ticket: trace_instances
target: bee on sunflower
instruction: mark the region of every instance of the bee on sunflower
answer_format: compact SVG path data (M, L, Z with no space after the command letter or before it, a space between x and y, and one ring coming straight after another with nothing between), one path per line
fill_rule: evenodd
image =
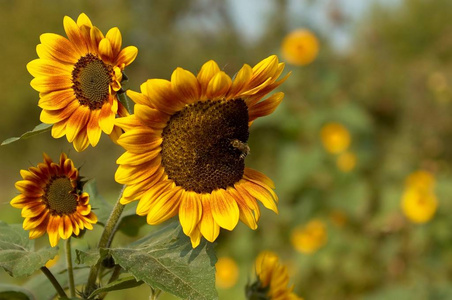
M284 95L281 91L265 99L268 94L286 80L289 74L278 81L285 64L280 62L274 55L263 60L253 67L246 64L242 67L233 80L212 61L205 63L197 75L178 67L172 74L171 80L151 79L141 85L141 92L128 91L127 95L136 103L134 115L116 119L116 125L125 130L117 142L127 151L116 161L119 165L115 177L116 181L126 185L121 201L122 205L138 200L137 215L147 215L147 222L152 225L160 223L178 214L184 233L191 238L192 246L197 247L202 235L210 242L216 241L221 227L232 231L240 220L252 229L256 229L260 214L259 201L267 208L277 213L278 198L274 191L274 185L271 179L259 172L245 166L245 159L250 149L248 145L249 127L257 118L271 114L282 101Z

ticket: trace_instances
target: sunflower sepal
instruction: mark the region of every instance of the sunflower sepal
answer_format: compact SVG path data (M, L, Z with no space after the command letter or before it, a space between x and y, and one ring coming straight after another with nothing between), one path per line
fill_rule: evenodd
M29 239L28 232L24 231L21 224L8 224L0 221L0 265L11 277L20 277L29 276L44 266L47 262L55 257L58 253L58 247L46 247L36 250L34 240Z
M133 114L133 103L129 98L126 93L126 90L125 90L121 88L117 93L117 97L119 101L125 108L129 114Z
M52 124L41 123L33 128L33 129L22 134L21 136L17 137L12 137L8 138L3 141L2 140L1 146L7 145L20 140L29 138L34 136L51 130Z

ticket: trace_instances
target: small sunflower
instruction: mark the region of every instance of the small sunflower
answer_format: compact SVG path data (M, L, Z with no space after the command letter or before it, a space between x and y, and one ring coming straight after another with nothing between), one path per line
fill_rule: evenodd
M278 256L274 253L269 251L265 251L260 253L255 262L255 268L257 279L254 283L246 288L247 299L252 300L256 299L265 300L302 300L302 298L293 293L293 286L288 288L289 278L288 272L286 266L280 264Z
M64 28L68 38L52 33L45 33L40 36L41 43L36 47L39 58L28 63L27 68L31 75L35 77L31 82L31 86L40 93L40 99L38 105L43 109L40 116L42 122L53 125L51 133L54 138L59 138L65 135L68 141L73 144L76 151L83 151L90 144L94 147L98 143L102 131L110 135L114 142L121 133L120 129L114 126L115 115L123 116L127 115L127 111L116 98L116 94L121 88L122 72L126 66L133 62L137 54L137 48L132 45L121 50L122 38L119 29L115 27L109 30L105 36L97 27L93 26L90 20L85 14L81 14L76 22L68 16L64 18Z
M128 96L136 103L134 115L117 119L115 123L126 131L117 142L127 150L117 161L119 166L115 176L116 181L127 185L120 203L125 204L138 200L137 215L147 215L147 222L152 225L160 223L178 214L184 233L191 238L192 246L196 247L200 242L201 235L211 242L218 238L220 227L231 231L237 224L239 219L252 229L256 229L260 213L256 199L262 202L264 206L277 213L277 197L273 190L275 185L268 177L245 166L244 162L249 150L247 143L250 125L255 119L272 113L282 100L284 94L280 92L261 100L270 92L281 84L287 77L277 81L284 68L276 56L271 56L252 67L245 64L232 80L212 60L203 65L197 76L181 68L177 68L173 73L170 81L159 79L151 79L141 85L141 93L128 91Z
M25 219L23 225L24 230L30 230L29 235L30 239L38 238L47 232L49 236L49 240L52 247L56 246L60 238L65 239L69 238L73 234L77 237L83 229L93 229L92 224L97 223L97 217L91 210L91 206L89 203L89 195L81 191L82 183L80 180L78 169L74 167L72 160L68 159L66 154L62 153L60 157L59 163L55 163L44 153L44 162L37 165L37 167L31 167L27 170L21 170L20 174L24 180L16 182L15 186L21 193L9 202L13 207L22 209L22 215Z

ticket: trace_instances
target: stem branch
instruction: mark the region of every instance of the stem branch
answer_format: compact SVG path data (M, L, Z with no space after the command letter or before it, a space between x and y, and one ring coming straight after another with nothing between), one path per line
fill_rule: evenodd
M41 270L44 274L49 280L52 284L60 297L63 298L67 298L67 296L65 292L57 280L47 267L44 266L40 268Z
M119 203L125 188L125 184L120 193L117 201L111 213L109 218L106 223L100 239L98 245L98 249L102 248L106 248L110 247L112 241L118 225L118 222L125 206ZM87 284L85 290L86 294L89 295L95 290L96 286L96 281L101 265L101 260L91 267L89 275Z

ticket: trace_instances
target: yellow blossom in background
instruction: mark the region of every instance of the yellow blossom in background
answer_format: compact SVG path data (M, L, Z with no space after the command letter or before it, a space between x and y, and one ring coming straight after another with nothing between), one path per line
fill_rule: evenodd
M239 269L236 263L232 258L228 257L219 257L216 266L216 285L218 288L227 289L233 287L237 282L239 275Z
M432 219L438 207L438 201L434 191L435 180L434 176L429 171L420 170L410 174L406 180L406 187L401 200L401 208L406 217L411 221L415 223L425 223Z
M348 151L343 153L342 153L337 157L336 164L339 170L343 172L349 172L353 170L356 166L357 162L357 158L355 154L352 152Z
M291 234L291 240L292 244L296 250L302 253L309 254L316 252L320 248L327 242L327 232L326 225L320 220L315 219L304 225L299 226L294 229Z
M294 286L288 287L289 277L287 267L279 263L279 258L275 253L268 251L264 251L256 258L255 267L255 271L257 276L257 280L246 288L246 295L248 300L255 299L284 300L303 300L293 292Z
M411 188L407 188L402 197L402 209L406 217L415 223L423 223L427 222L432 219L436 211L438 204L437 199L435 195L432 191L424 191L417 189Z
M424 170L419 170L412 173L407 177L406 182L406 186L409 188L414 188L424 190L432 190L434 187L435 183L435 179L432 173L429 172Z
M290 64L297 65L301 66L309 64L314 61L318 54L319 50L319 44L318 40L314 34L308 30L304 29L298 29L291 32L284 38L281 46L281 50L283 58Z
M346 127L339 123L332 122L324 125L321 130L321 138L324 148L329 152L333 154L337 154L343 152L349 148L351 141L351 137L349 132Z

